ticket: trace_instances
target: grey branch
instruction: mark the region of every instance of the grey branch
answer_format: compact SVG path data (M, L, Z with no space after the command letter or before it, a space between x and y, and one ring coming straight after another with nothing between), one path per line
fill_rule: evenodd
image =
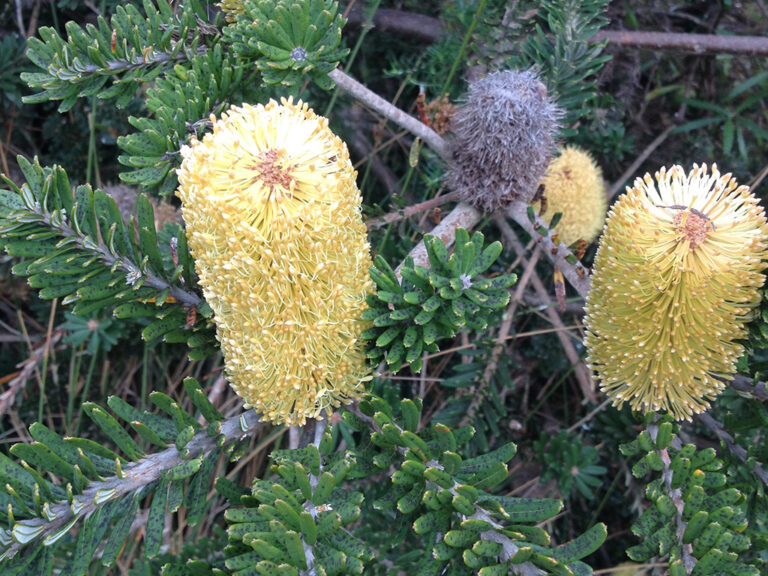
M335 69L328 75L340 88L385 117L420 138L445 160L449 160L449 151L446 142L440 135L417 119L393 105L339 69Z
M447 162L451 161L449 146L443 138L430 128L376 94L339 69L335 69L328 75L340 88L389 119L422 139ZM563 273L580 295L586 296L590 285L590 281L587 269L579 263L572 265L565 259L572 253L563 245L555 245L548 234L540 240L545 252L550 259ZM482 214L475 208L463 202L458 204L433 232L441 238L448 247L455 241L455 228L460 227L470 230L481 220ZM506 213L533 236L538 236L535 228L548 229L543 221L538 216L534 227L528 219L526 202L515 201L508 208ZM410 252L416 265L426 261L426 252L422 241Z
M707 427L716 437L724 442L729 452L741 461L742 463L747 464L747 453L746 449L736 443L733 437L724 429L720 423L707 413L697 415L697 419ZM763 484L768 485L768 473L759 463L755 463L751 469L753 473Z
M563 274L582 297L587 297L591 284L591 279L588 270L578 261L574 266L565 259L573 254L564 243L555 244L546 224L539 216L535 216L535 224L530 221L528 214L528 205L518 201L511 204L507 209L507 215L525 230L542 245L545 253L554 264L561 270ZM546 235L539 234L540 230L548 231Z
M102 261L107 268L119 269L126 274L126 283L134 284L143 278L143 285L162 291L168 289L170 295L183 305L195 307L200 304L201 298L193 292L185 290L178 286L172 286L168 282L147 270L142 271L139 266L122 256L113 253L103 241L96 242L91 238L78 233L64 218L57 219L50 213L45 211L39 206L35 206L32 211L42 217L44 222L52 228L59 230L62 236L74 238L81 248L100 254Z
M463 228L469 231L477 225L482 218L482 214L476 209L468 204L461 202L445 217L441 220L440 224L431 231L431 234L440 239L448 249L452 246L455 241L456 228ZM413 259L414 265L429 268L430 264L423 238L410 252L408 256ZM395 272L399 281L402 281L400 270L403 264L402 262L397 268Z
M160 479L165 472L193 458L211 453L220 443L219 436L224 436L224 445L253 434L260 429L260 417L254 409L220 422L220 435L209 436L205 429L198 431L191 441L185 446L186 457L174 446L130 464L123 469L123 478L112 477L100 482L92 482L82 494L75 496L73 504L65 502L52 505L50 509L55 519L49 522L42 518L29 519L17 522L12 531L22 528L27 532L36 527L44 527L38 537L49 536L64 528L74 517L73 508L78 510L77 516L82 519L93 513L98 508L97 499L102 504L106 502L104 495L112 493L110 500L124 497ZM11 555L15 555L23 545L15 540L9 549Z
M739 36L715 34L695 34L675 32L658 32L631 30L601 30L589 39L590 42L599 43L607 40L610 44L669 52L688 52L698 54L727 54L761 56L768 56L768 38L761 36ZM437 42L447 29L439 19L427 15L392 9L379 9L374 16L372 25L379 30L411 36L427 42ZM350 25L360 26L367 20L363 9L353 5L348 15Z
M730 382L730 387L740 392L746 393L753 398L761 402L768 400L768 390L765 382L759 381L755 382L751 379L745 376L736 374Z
M687 574L691 573L698 561L693 554L692 544L683 542L683 538L687 525L683 518L685 503L682 497L682 490L679 488L673 489L672 485L673 473L671 469L671 460L669 454L668 449L655 450L662 460L664 467L662 473L662 477L665 491L674 504L676 511L677 538L681 548L683 565ZM649 424L647 429L652 440L656 442L659 429L658 424Z

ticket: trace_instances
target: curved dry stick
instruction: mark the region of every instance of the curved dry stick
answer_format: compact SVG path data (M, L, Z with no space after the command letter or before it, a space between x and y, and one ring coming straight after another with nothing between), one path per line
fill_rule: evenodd
M393 122L420 138L445 160L449 160L449 150L446 142L440 135L416 118L401 110L342 71L338 68L329 73L329 77L335 82L337 86Z
M649 50L690 52L697 54L726 54L760 56L768 56L768 38L761 36L730 36L714 34L702 34L625 30L601 30L588 40L596 43L606 41L610 44L622 46L644 48ZM383 31L399 33L417 38L427 42L437 42L446 30L439 19L423 14L391 9L379 9L373 17L373 26ZM348 15L349 25L360 26L366 21L362 8L352 7Z

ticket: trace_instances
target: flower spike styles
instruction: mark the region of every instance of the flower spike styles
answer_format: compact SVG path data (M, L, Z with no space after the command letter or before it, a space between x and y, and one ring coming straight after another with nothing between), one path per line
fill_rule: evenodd
M721 176L714 164L710 173L705 165L695 166L688 175L680 166L659 170L654 181L649 175L635 181L634 186L611 208L596 257L592 285L587 301L585 322L589 364L599 377L600 385L618 406L628 401L633 409L647 412L661 410L670 412L676 419L687 419L706 410L725 385L719 378L729 379L736 371L735 364L745 349L738 341L746 336L745 324L760 300L768 251L768 227L764 211L746 186L739 186L729 173Z
M213 122L213 132L182 151L184 159L179 172L179 190L189 243L206 300L212 308L229 381L248 406L258 409L266 420L278 423L301 424L359 396L369 375L360 334L368 326L359 318L366 307L365 299L372 286L368 273L371 263L356 178L345 144L329 130L327 119L317 116L306 104L283 99L282 106L272 100L266 105L234 107Z

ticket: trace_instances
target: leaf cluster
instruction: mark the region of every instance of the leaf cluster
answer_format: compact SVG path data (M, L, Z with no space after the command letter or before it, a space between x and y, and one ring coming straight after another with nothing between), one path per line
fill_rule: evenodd
M136 219L126 226L114 199L103 191L83 185L72 188L65 172L59 167L43 168L36 159L34 164L19 156L18 162L26 181L20 189L8 179L11 190L0 190L0 245L8 254L23 259L13 267L13 273L28 277L28 282L45 299L61 298L64 304L73 304L72 313L85 317L110 309L116 318L150 319L141 334L146 341L185 342L194 349L190 356L200 358L211 352L212 329L207 319L211 311L196 293L186 288L195 285L193 265L186 243L186 236L179 230L174 245L161 248L158 244L152 205L144 195L138 197ZM188 321L192 307L202 313L189 325Z
M72 21L66 23L67 37L66 41L53 27L41 27L39 31L40 38L29 38L27 57L44 72L22 73L22 79L32 88L41 90L38 94L24 98L24 103L37 103L52 100L62 100L58 110L63 113L72 108L78 98L94 95L103 100L116 99L116 106L123 107L134 97L137 83L153 80L166 68L190 58L205 48L201 44L207 28L200 26L201 16L205 16L205 10L198 0L183 3L183 8L177 16L168 2L143 0L143 14L132 4L119 5L109 22L100 15L96 26L89 24L84 28ZM112 84L105 88L111 78Z
M234 23L223 29L225 41L230 43L234 52L245 61L254 61L266 84L298 85L307 77L326 90L332 88L334 83L327 76L348 53L348 49L341 46L341 30L346 22L338 13L338 2L330 0L243 0L242 9L237 15Z
M202 55L196 55L183 65L177 65L161 78L157 78L153 87L147 90L146 107L152 116L130 117L129 122L136 132L118 138L118 145L124 152L117 161L130 168L119 175L122 181L146 190L154 189L161 195L171 195L178 185L176 170L181 164L180 148L193 136L201 138L203 132L210 129L209 117L213 115L217 117L241 94L244 76L253 86L258 87L258 83L244 75L244 70L234 56L225 54L222 44L218 44ZM259 88L250 88L248 96L254 97Z
M277 476L274 480L255 480L250 495L241 496L225 514L230 544L226 550L226 566L233 576L250 574L296 576L311 568L318 576L329 576L341 574L363 574L366 563L373 559L373 550L349 532L349 526L358 520L364 495L359 491L345 487L344 480L356 463L354 457L342 453L330 454L331 436L326 433L319 447L312 444L298 450L281 450L274 453L271 469Z
M404 361L415 371L422 369L422 352L437 352L437 340L452 338L464 327L480 331L486 328L492 314L510 301L508 289L516 280L516 274L509 274L488 278L481 277L495 262L503 249L498 241L484 247L484 236L476 231L471 238L465 229L456 229L456 249L451 255L438 237L426 235L424 241L431 267L414 266L413 260L406 260L400 270L402 283L383 257L376 256L370 275L379 289L367 298L369 309L364 312L363 319L372 322L373 326L363 333L363 337L369 342L368 355L374 363L384 359L394 372L399 371Z
M96 548L101 546L100 563L105 566L113 565L128 535L142 500L151 495L144 538L146 557L158 555L162 543L167 513L174 512L182 505L187 508L187 522L192 526L202 519L206 504L206 495L213 468L223 451L223 438L209 443L207 450L199 450L200 437L216 438L223 416L211 405L197 380L189 378L183 383L189 399L209 423L207 430L165 393L153 392L149 398L160 413L138 410L116 396L107 400L112 413L95 404L86 402L84 409L97 428L117 446L119 453L95 441L77 437L63 438L43 424L35 423L29 429L33 442L15 444L10 451L15 460L0 453L0 481L7 487L0 495L3 504L0 519L9 529L0 529L0 569L5 576L49 574L54 558L61 567L62 554L55 554L60 544L74 545L74 552L62 566L64 573L74 576L86 574L93 559ZM165 470L149 483L135 485L132 478L146 452L124 429L119 420L126 421L144 444L164 449L170 446L181 455L179 463ZM74 538L70 533L77 524L80 528ZM193 454L190 449L194 440L198 445Z
M579 561L600 546L606 535L605 525L600 524L568 543L552 548L549 536L538 524L556 516L562 508L562 501L554 499L517 498L496 495L491 492L507 479L509 461L515 456L516 448L511 442L475 458L464 458L460 455L475 433L470 426L453 429L441 424L420 428L422 402L417 399L403 399L397 407L399 414L384 399L371 395L359 402L359 413L344 412L346 423L359 432L373 427L369 446L362 446L357 456L363 467L373 465L370 474L395 468L391 476L392 488L371 504L383 516L387 524L403 526L403 530L392 535L389 544L397 559L408 560L411 555L399 548L407 541L413 546L411 529L418 539L416 545L421 551L409 567L412 572L425 576L443 574L479 574L483 576L513 573L533 573L569 576L592 573L591 568Z
M595 498L594 490L602 485L602 476L606 474L607 468L598 464L599 458L598 450L593 446L582 444L581 440L565 431L561 431L558 435L551 438L546 434L542 434L539 440L533 443L536 457L542 464L541 480L555 479L564 497L569 498L574 488L587 500L591 500Z
M745 532L748 526L744 494L731 484L723 470L723 464L713 448L699 449L693 444L683 445L677 437L677 425L665 420L642 431L636 440L621 446L624 456L639 458L631 469L635 478L645 478L649 473L654 478L647 483L646 496L652 505L646 509L631 529L643 541L627 550L629 557L636 562L644 562L656 556L668 557L670 576L701 576L717 574L728 576L759 576L761 570L749 562L746 553L751 549L751 539Z

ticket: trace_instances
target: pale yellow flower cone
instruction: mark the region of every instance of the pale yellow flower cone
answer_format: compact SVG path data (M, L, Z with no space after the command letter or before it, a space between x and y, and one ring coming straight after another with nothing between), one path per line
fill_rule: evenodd
M735 364L744 351L739 341L747 336L745 324L752 316L752 309L760 302L768 251L768 228L762 207L746 186L738 186L729 173L721 176L714 164L710 174L705 166L695 166L688 175L679 165L658 171L655 181L647 174L611 208L599 245L585 317L588 360L602 387L618 406L627 401L635 411L669 411L676 419L689 419L705 410L726 385L719 378L730 378L736 371Z
M369 373L360 336L366 324L359 318L366 307L365 298L372 286L368 273L371 263L356 178L345 144L329 130L327 119L318 116L302 102L283 101L282 105L271 100L267 105L233 107L214 122L213 131L184 149L177 194L181 199L189 244L207 303L212 307L229 382L248 407L257 408L267 421L301 424L359 396Z
M547 210L542 216L548 225L557 212L563 215L554 230L565 244L569 245L581 239L589 243L597 237L604 225L607 209L606 193L601 170L589 154L575 147L568 146L564 148L559 156L551 161L541 182L544 188L543 193L547 201ZM533 205L538 209L539 203Z

